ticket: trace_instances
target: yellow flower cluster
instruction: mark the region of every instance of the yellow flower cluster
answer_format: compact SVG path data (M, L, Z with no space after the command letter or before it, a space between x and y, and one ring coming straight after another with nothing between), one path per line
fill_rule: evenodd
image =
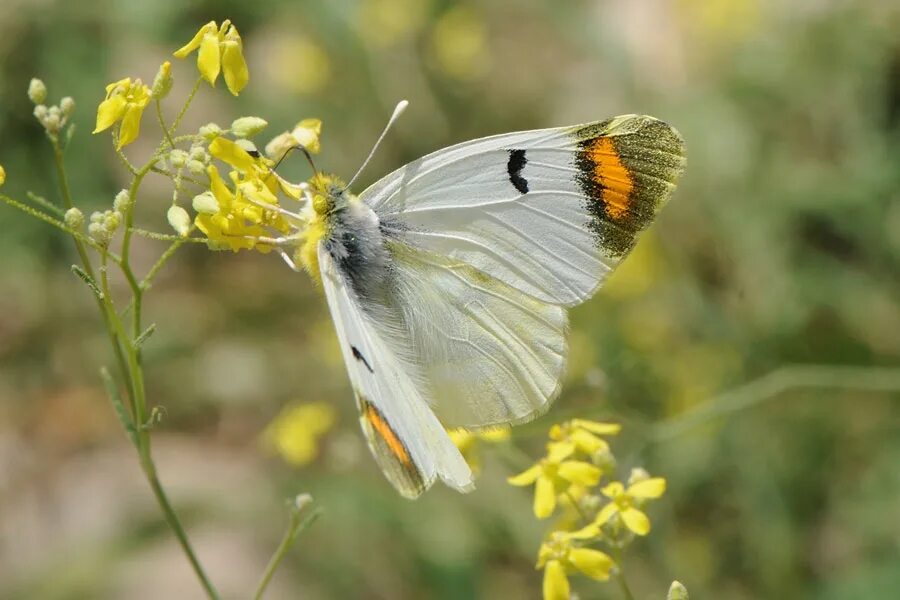
M620 425L577 419L551 426L546 455L530 468L508 479L509 483L516 486L534 486L533 514L540 519L549 518L562 506L561 516L539 550L537 568L544 570L543 592L545 600L569 599L570 595L569 575L580 573L596 580L607 580L617 567L612 557L601 550L587 546L601 544L619 550L632 541L635 535L644 536L650 532L650 521L642 509L647 500L658 498L665 492L665 479L652 478L642 469L633 469L627 484L613 480L616 463L608 442L602 437L618 434Z
M143 112L151 98L150 88L142 83L140 79L125 78L106 86L106 98L98 107L96 123L94 134L104 131L121 120L118 136L117 148L121 148L137 139L140 131L140 123Z
M249 72L243 54L242 40L236 28L228 19L219 26L213 20L202 27L196 34L192 40L174 53L175 57L183 59L198 49L197 67L202 77L213 86L219 74L223 73L226 85L231 93L236 97L249 81Z

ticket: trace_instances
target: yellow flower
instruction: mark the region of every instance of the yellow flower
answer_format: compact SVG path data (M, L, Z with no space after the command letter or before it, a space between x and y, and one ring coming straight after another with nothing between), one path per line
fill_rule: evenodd
M289 463L298 467L308 464L317 457L319 439L335 424L336 414L332 405L323 401L286 407L269 425L263 435L264 443L280 455Z
M610 520L614 515L618 515L627 528L636 534L643 536L648 534L650 530L650 522L646 514L637 507L642 505L645 500L658 498L662 496L666 488L666 480L660 477L647 479L631 484L626 488L621 482L611 482L600 491L612 501L602 508L597 515L594 525L599 527Z
M242 40L236 28L229 20L225 20L219 28L214 21L210 21L199 30L192 40L174 53L175 57L183 59L195 50L199 49L197 63L198 69L204 79L214 85L220 72L222 72L229 91L236 97L249 81L249 74L242 50Z
M570 587L567 574L579 572L596 580L604 581L609 579L611 570L615 566L611 557L602 551L572 545L577 538L563 532L556 531L552 533L548 541L544 542L540 547L536 569L544 568L543 589L543 600L568 600L570 596Z
M117 147L120 149L135 140L139 134L142 114L150 99L150 88L137 79L132 82L131 78L125 78L106 86L106 99L99 105L94 133L102 132L117 122L121 122Z
M559 452L568 451L567 457L576 451L586 456L592 456L600 450L609 450L609 444L598 436L603 435L616 435L622 427L618 424L597 422L581 419L574 419L564 423L551 426L549 434L551 447L559 448Z
M464 429L456 429L448 431L450 438L457 447L472 470L476 475L480 473L481 469L481 459L479 451L478 453L479 442L498 443L508 440L511 434L508 427L501 428L489 429L478 432L471 432Z
M548 445L548 456L524 472L507 479L509 483L516 486L524 486L535 484L535 492L533 508L535 516L540 519L549 517L555 509L558 495L569 490L572 484L590 487L598 483L602 472L598 467L582 461L572 460L565 460L572 452L566 447L557 446L552 448Z
M292 224L281 214L274 209L279 203L277 195L280 190L295 198L300 194L299 188L289 185L271 171L271 163L268 159L252 156L238 144L224 137L218 137L209 144L209 154L233 167L229 175L232 186L227 185L215 165L207 167L213 201L206 196L199 204L204 210L199 210L194 222L214 248L226 248L236 251L242 249L256 249L264 253L271 251L271 245L258 243L256 238L270 236L269 228L285 234L292 229Z
M279 160L290 149L301 146L312 154L317 154L320 150L320 144L319 137L321 133L322 123L319 119L310 118L301 121L290 131L284 132L271 140L265 147L266 155L275 160Z
M2 186L5 182L6 178L6 174L5 170L1 164L0 166L0 186Z

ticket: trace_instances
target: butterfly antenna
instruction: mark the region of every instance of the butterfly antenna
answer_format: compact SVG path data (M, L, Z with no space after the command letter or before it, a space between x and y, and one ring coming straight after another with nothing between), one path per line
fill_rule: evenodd
M368 164L388 132L394 123L408 106L408 101L402 99L396 106L387 124L371 150L368 156L356 173L344 189L349 189Z
M303 145L296 145L288 148L282 155L276 163L271 169L273 172L277 170L280 165L291 152L295 150L299 150L302 151L310 165L314 174L318 176L318 171L314 163L308 150Z

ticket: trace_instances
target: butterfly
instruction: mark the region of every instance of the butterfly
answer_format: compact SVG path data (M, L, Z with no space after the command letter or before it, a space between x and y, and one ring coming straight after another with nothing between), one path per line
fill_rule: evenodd
M627 254L669 198L684 167L684 142L675 129L651 116L626 115L582 125L502 134L461 143L422 157L385 176L357 196L336 176L316 173L309 183L302 235L294 256L323 287L355 396L361 426L373 455L386 477L404 497L416 498L438 479L462 493L474 489L473 474L447 433L447 428L482 429L526 422L545 412L559 393L567 355L567 309L589 299ZM406 105L398 104L388 128Z

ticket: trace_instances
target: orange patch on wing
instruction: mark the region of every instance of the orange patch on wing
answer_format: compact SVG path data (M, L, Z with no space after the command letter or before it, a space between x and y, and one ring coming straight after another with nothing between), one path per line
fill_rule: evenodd
M412 465L412 460L404 445L391 427L378 411L378 410L368 403L365 408L365 417L375 431L385 443L393 455L404 465L408 467Z
M600 136L591 141L584 150L593 165L592 180L602 188L602 195L601 199L609 216L614 219L622 218L627 214L630 202L630 195L633 189L634 185L629 171L622 162L616 149L612 138Z

